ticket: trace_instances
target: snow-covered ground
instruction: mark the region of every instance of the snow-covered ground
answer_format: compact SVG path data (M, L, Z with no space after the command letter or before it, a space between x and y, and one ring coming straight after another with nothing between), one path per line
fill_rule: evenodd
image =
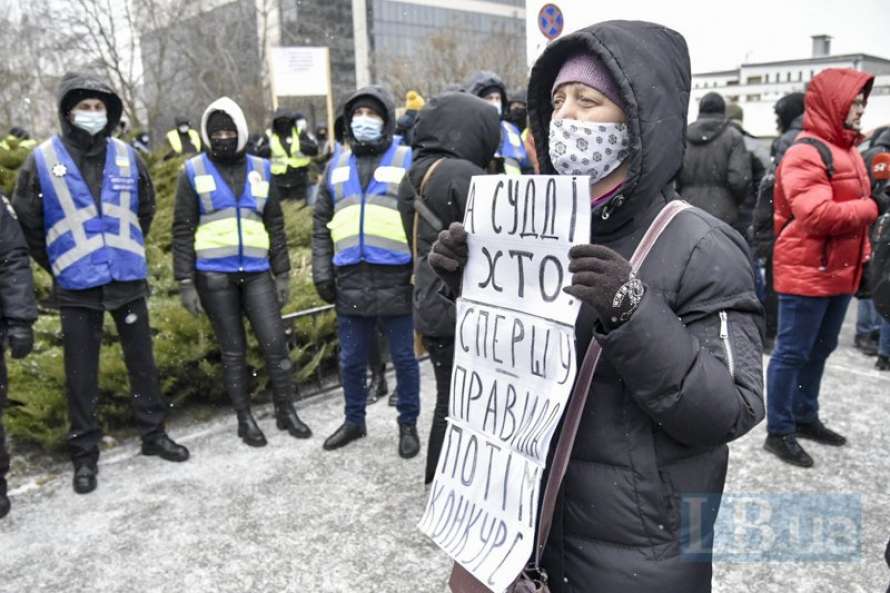
M57 463L39 475L11 474L13 513L0 522L0 593L82 592L251 593L303 592L344 593L372 590L387 593L442 593L451 563L415 529L426 499L422 481L425 447L434 396L432 368L423 362L423 412L420 423L424 453L409 462L398 458L396 412L383 401L369 407L368 437L334 453L321 450L321 443L342 421L342 396L337 392L305 401L299 411L316 433L309 441L298 441L276 430L268 406L257 410L270 445L252 450L236 439L234 416L222 413L205 422L175 422L170 433L192 450L191 461L174 465L138 455L138 440L127 440L103 454L97 491L84 497L72 493L68 467ZM809 471L784 465L761 450L766 422L732 445L726 494L824 493L858 495L862 506L861 548L850 562L715 562L714 591L720 593L876 592L885 590L890 577L882 555L890 532L890 374L874 371L872 362L852 349L853 303L839 350L830 360L821 396L824 420L851 439L848 447L834 449L804 442L817 464Z

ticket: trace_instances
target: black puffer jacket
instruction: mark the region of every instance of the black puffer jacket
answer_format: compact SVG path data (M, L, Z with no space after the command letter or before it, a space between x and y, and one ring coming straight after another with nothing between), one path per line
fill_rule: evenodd
M291 155L291 145L288 141L292 130L296 124L295 116L289 109L279 108L273 114L272 126L269 131L273 134L277 135L282 146L287 154ZM308 167L302 167L298 168L288 167L283 174L273 176L275 183L283 187L291 187L305 183L308 172ZM300 153L306 156L312 157L318 155L319 149L317 141L305 130L299 133ZM267 159L271 158L271 148L270 139L267 134L261 137L260 141L255 144L253 151L256 155Z
M327 226L334 216L334 202L327 183L331 168L337 164L330 162L319 186L318 197L314 209L314 222L312 242L313 280L317 287L334 284L336 292L335 302L338 313L351 315L370 316L411 315L411 265L395 266L376 265L363 262L354 265L334 267L333 263L334 249L330 231ZM394 101L390 93L381 87L372 86L359 89L348 98L344 106L344 129L347 141L356 156L360 182L366 188L383 155L391 143L395 128ZM384 115L383 135L379 141L370 143L356 141L349 124L356 100L363 97L369 97L377 101Z
M731 225L737 221L740 206L750 191L751 185L751 163L742 134L721 115L713 114L702 114L699 119L690 125L686 135L688 143L681 172L677 181L677 190L685 200Z
M62 78L58 92L59 116L62 142L90 188L94 200L99 201L106 158L106 140L117 127L122 113L122 103L109 85L87 74L69 73ZM19 171L13 198L13 203L32 256L40 266L50 272L43 218L42 192L33 152ZM148 286L144 280L128 282L112 282L103 286L84 290L70 291L55 285L55 302L61 306L72 306L103 310L112 310L134 300L148 296ZM100 96L106 105L108 122L104 130L95 137L73 126L67 118L72 107L86 96ZM155 212L155 191L145 164L137 153L136 158L139 175L138 194L138 217L143 235L147 237Z
M467 196L472 176L485 174L484 169L491 160L498 147L500 139L499 121L494 110L480 99L465 93L447 93L433 98L420 113L414 128L414 160L408 176L403 179L399 193L399 207L409 241L413 241L416 229L415 281L413 303L415 328L423 335L440 337L453 336L455 328L455 303L443 295L444 284L427 263L428 253L439 232L454 222L463 220ZM415 209L415 191L419 192L424 177L431 166L440 159L444 159L429 178L425 187L424 203L440 224L435 225L422 216L418 216L418 227L414 229Z
M665 232L640 272L648 291L631 319L606 335L595 331L593 310L583 305L576 327L580 357L594 338L603 346L603 358L597 370L557 504L552 533L545 550L544 561L553 593L703 593L711 590L711 563L691 561L682 554L681 543L690 539L689 524L681 522L683 496L707 493L719 500L724 485L730 441L747 432L763 418L761 342L757 327L762 312L754 290L754 278L742 239L726 225L698 208L680 214ZM550 90L562 63L579 49L597 55L616 81L625 104L633 154L624 189L593 213L591 242L611 247L628 259L658 211L674 196L669 185L682 165L685 124L690 86L690 67L686 43L680 35L658 24L611 20L560 38L548 47L532 69L529 91L530 120L544 174L556 173L549 158L547 132L552 114ZM709 542L718 504L707 507L698 536Z

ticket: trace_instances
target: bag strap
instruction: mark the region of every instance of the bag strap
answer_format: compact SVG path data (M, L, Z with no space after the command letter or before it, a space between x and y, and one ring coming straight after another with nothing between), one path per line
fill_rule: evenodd
M831 180L834 173L833 157L831 151L825 143L815 138L809 137L805 137L801 138L797 138L792 144L805 144L816 148L825 167L828 179Z
M421 181L419 190L414 190L414 194L415 198L414 203L415 214L414 237L416 245L416 232L419 214L422 218L435 229L442 230L442 222L440 218L434 214L424 202L424 197L426 186L435 171L445 159L444 157L435 161L427 170Z
M544 493L536 541L535 558L535 569L539 570L543 550L549 537L558 493L567 469L572 450L595 371L601 356L601 346L592 338L576 379L566 412L562 429L559 435ZM637 274L660 236L674 218L681 212L691 207L687 202L676 200L667 203L653 221L637 247L630 261L633 276Z

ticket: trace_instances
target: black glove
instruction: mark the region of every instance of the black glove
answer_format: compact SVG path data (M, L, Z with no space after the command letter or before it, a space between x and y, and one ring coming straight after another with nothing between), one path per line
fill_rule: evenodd
M276 295L280 306L283 307L288 303L290 290L289 277L286 272L275 277Z
M434 243L428 256L428 262L437 275L442 279L454 295L460 295L462 269L466 264L468 255L467 234L462 224L454 221L447 229L440 232L437 239Z
M615 329L630 318L639 305L645 290L644 286L639 279L631 277L631 263L615 251L603 246L587 244L574 246L569 252L570 260L569 271L573 273L571 286L565 287L565 292L592 306L605 331Z
M336 301L336 286L333 280L317 283L316 282L315 288L320 298L327 303L332 304Z
M195 316L197 316L204 312L200 300L197 290L192 280L184 280L180 282L180 296L183 307L190 313Z
M6 335L10 348L12 358L19 359L26 357L33 350L34 340L33 330L30 324L16 321L7 321Z

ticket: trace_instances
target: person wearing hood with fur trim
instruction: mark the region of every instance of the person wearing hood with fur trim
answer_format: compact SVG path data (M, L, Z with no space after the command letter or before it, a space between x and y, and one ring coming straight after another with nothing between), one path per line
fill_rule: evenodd
M251 414L243 317L248 317L264 356L272 390L277 429L288 431L294 438L308 438L312 433L295 412L292 399L295 393L291 372L292 367L280 310L288 301L290 261L279 195L267 160L244 154L249 134L246 120L240 107L227 96L210 103L201 119L201 136L208 151L187 161L177 188L173 226L173 263L183 305L193 315L208 314L220 347L225 386L236 413L239 437L249 446L266 446L267 440Z
M610 20L559 38L546 48L532 69L529 87L530 123L544 174L589 175L592 213L590 243L570 249L571 285L563 289L583 302L575 327L579 361L593 339L603 348L557 500L542 563L552 593L613 593L710 592L712 569L709 545L726 477L729 442L747 432L763 418L761 342L758 327L762 313L744 240L726 224L696 207L683 210L664 231L637 276L632 277L629 259L657 214L677 196L672 183L682 164L691 74L687 44L681 35L659 24ZM466 231L456 222L440 234L427 261L455 293L460 291L460 271L466 260ZM681 520L690 496L706 497L695 526ZM690 543L698 545L694 559L686 553Z
M501 142L496 157L497 168L495 172L515 175L534 172L523 141L522 132L519 127L510 121L511 114L508 96L505 84L501 78L493 72L483 70L473 74L466 85L466 92L483 99L495 108L501 120Z
M393 138L395 129L394 100L389 92L377 85L358 89L345 101L343 112L346 144L326 169L315 206L312 243L314 284L321 298L336 305L340 354L340 368L345 398L345 422L324 442L324 450L341 448L366 435L365 412L368 399L366 380L369 352L379 322L383 325L395 369L399 435L398 454L405 459L416 456L420 448L416 425L419 408L419 367L415 356L411 303L412 256L397 206L399 184L412 163L412 150Z
M75 470L73 488L82 495L96 489L101 431L97 417L99 356L105 310L111 313L118 331L128 372L135 418L142 438L142 453L181 463L190 457L187 449L171 441L164 428L167 405L164 400L154 356L147 304L148 290L144 237L148 234L155 211L155 192L144 162L132 147L111 136L121 118L122 102L108 84L88 74L67 73L61 81L58 95L61 132L38 146L20 171L13 200L32 258L53 276L54 298L59 307L63 338L67 396L71 426L68 443Z

